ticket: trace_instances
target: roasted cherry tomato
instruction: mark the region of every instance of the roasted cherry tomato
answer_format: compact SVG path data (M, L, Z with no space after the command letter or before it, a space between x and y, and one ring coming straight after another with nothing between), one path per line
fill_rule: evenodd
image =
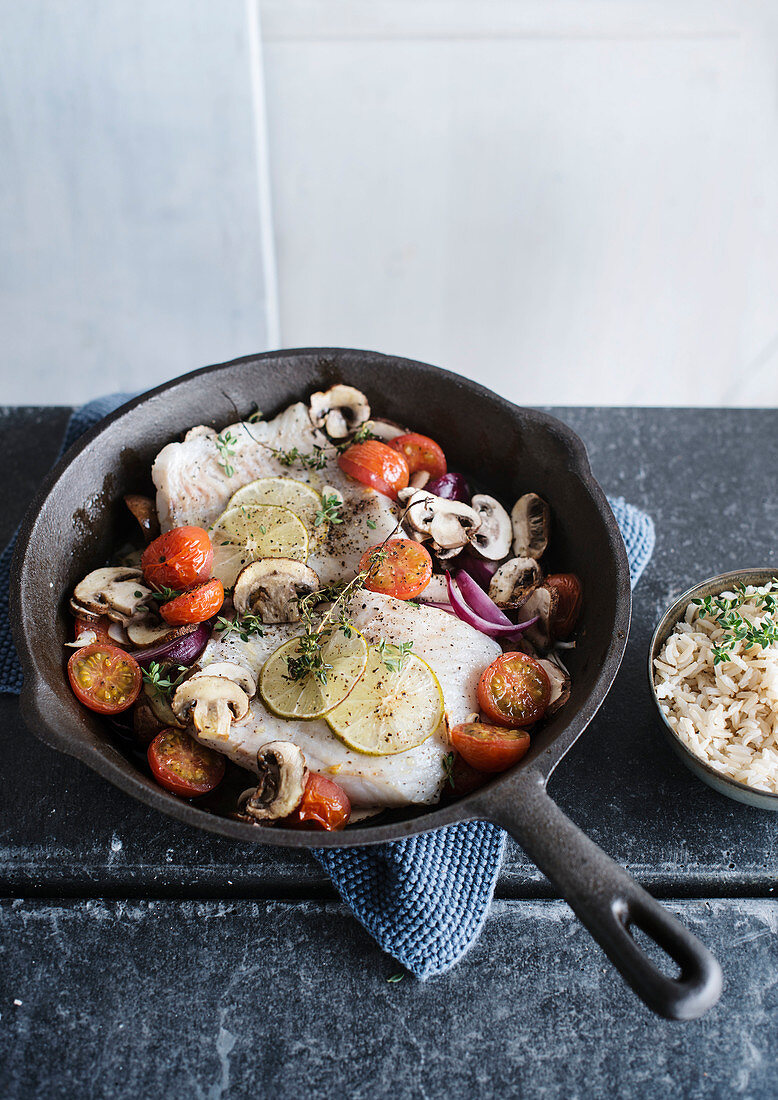
M550 621L550 630L552 638L562 640L568 638L574 629L580 614L582 602L582 589L581 582L575 574L554 574L547 577L544 582L544 587L551 589L557 596L556 606Z
M226 765L224 756L197 742L184 730L172 727L159 732L150 743L147 752L148 760L152 773L161 786L179 796L190 798L210 792L217 787L224 777Z
M149 583L158 588L167 587L178 589L185 589L210 578L213 559L213 549L207 532L200 527L185 526L172 529L151 542L142 555L141 564L144 574Z
M390 539L385 545L372 547L365 552L360 561L359 571L369 571L363 586L371 591L385 594L401 600L415 599L428 585L432 575L432 560L429 553L423 545L407 538Z
M433 439L417 433L408 433L391 439L388 445L405 457L410 474L420 471L426 471L432 480L447 473L447 463L443 450Z
M504 771L523 757L530 747L530 735L523 729L510 729L478 722L467 722L453 727L450 735L452 745L472 768L489 773Z
M354 444L339 456L338 462L344 473L394 499L400 490L408 486L410 473L404 456L385 443L375 440L370 440Z
M160 614L165 621L173 626L178 626L202 623L216 615L224 602L224 589L221 580L215 578L184 592L160 606Z
M479 705L490 721L500 726L518 729L530 725L541 718L549 703L551 689L548 675L536 659L519 652L508 652L499 657L487 667L480 679L477 691Z
M308 776L301 803L293 813L278 823L284 827L332 831L344 828L350 818L351 810L350 801L346 793L339 785L328 778L312 771Z
M78 640L85 632L89 631L93 632L95 636L95 640L105 640L110 644L114 644L109 634L109 629L112 621L103 615L97 619L91 620L77 616L75 620L74 631L74 639Z
M79 701L89 708L103 714L115 714L126 710L133 704L141 689L142 675L140 667L133 657L119 648L102 640L98 640L75 651L69 659L67 669L71 686Z

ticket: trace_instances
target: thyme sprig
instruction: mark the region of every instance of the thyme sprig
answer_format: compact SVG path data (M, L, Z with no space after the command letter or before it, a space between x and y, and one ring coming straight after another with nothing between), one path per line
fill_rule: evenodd
M226 429L216 437L216 446L219 452L220 456L218 463L224 470L227 477L230 478L234 475L235 471L234 467L229 460L234 454L238 441L230 429Z
M709 618L724 630L724 635L719 644L712 648L714 665L728 661L736 645L742 641L746 650L759 646L763 649L770 645L778 642L778 624L773 617L778 607L778 582L771 582L760 591L748 593L746 585L741 583L734 586L734 595L710 595L694 599L692 603L700 609L699 616ZM758 625L743 617L738 610L747 601L753 603L765 615Z
M455 788L455 782L453 773L453 769L455 761L455 755L453 751L445 755L442 761L443 768L445 776L445 781L449 783L452 788Z
M182 590L176 590L165 586L161 586L151 594L153 599L162 603L166 603L182 594Z
M326 494L322 496L322 507L315 512L314 521L314 526L318 527L325 523L336 524L343 524L343 517L339 514L343 506L343 501L337 494Z
M376 646L382 661L386 668L392 672L400 672L404 666L411 651L413 646L413 641L403 642L396 644L390 643L381 638Z
M252 635L263 636L264 632L264 625L261 618L251 613L247 613L242 616L231 620L223 616L218 616L215 625L215 630L221 635L220 640L224 641L233 633L246 643Z
M187 666L179 665L175 668L179 675L171 678L172 669L158 662L151 661L147 670L142 668L142 673L144 684L156 697L169 698L190 670Z

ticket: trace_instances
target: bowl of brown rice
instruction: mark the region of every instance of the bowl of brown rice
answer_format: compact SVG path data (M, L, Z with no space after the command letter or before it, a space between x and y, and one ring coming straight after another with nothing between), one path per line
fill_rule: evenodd
M726 573L699 583L679 597L661 619L652 639L648 663L649 683L671 745L690 769L718 792L745 804L778 811L778 568L757 568Z

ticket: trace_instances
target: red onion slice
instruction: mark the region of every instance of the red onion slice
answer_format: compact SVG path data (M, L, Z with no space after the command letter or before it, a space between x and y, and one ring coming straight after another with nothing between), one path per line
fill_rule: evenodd
M466 551L459 556L457 563L460 569L470 575L484 591L488 591L492 577L499 567L501 563L497 561L488 561Z
M210 637L211 627L209 623L198 624L194 631L158 645L139 650L132 651L132 655L142 668L147 668L152 661L164 660L187 666L193 664L203 651Z
M476 582L467 571L461 570L456 573L454 579L468 605L480 616L497 625L508 625L515 629L516 625Z
M499 622L484 618L475 611L466 601L455 580L447 571L446 576L450 602L457 616L479 631L493 638L499 638L503 637L507 640L514 640L520 638L524 630L537 621L537 616L519 624L513 623L504 616L507 622ZM469 578L474 588L485 596L475 583Z
M428 482L424 487L426 491L445 499L453 500L464 503L470 503L470 492L467 482L462 474L454 472L449 472Z

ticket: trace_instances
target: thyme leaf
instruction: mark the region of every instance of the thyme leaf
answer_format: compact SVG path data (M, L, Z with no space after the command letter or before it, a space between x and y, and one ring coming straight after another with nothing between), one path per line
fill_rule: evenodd
M343 506L343 501L337 494L325 494L322 498L322 507L315 512L314 521L314 526L318 527L325 523L338 524L344 522L340 512Z
M216 445L220 455L218 463L224 470L227 477L230 478L234 475L235 470L229 460L234 454L238 441L230 429L227 429L216 437Z
M171 678L172 669L152 660L147 669L142 669L142 673L144 684L156 697L169 698L182 681L184 677L189 671L189 667L181 665L177 666L178 676Z
M236 617L233 621L223 616L218 616L215 625L215 629L221 636L220 640L223 641L234 633L245 643L253 635L263 636L264 632L262 619L251 613L247 613L240 617Z

